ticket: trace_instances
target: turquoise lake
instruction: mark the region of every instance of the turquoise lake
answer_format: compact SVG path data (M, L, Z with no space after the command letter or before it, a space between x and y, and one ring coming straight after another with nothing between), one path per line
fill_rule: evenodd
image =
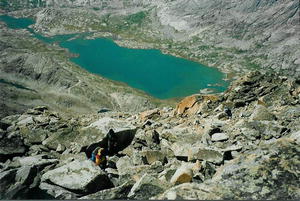
M23 18L18 19L7 16L0 16L0 20L6 22L10 28L27 28L37 38L47 43L58 42L60 46L68 49L72 53L78 54L80 56L69 59L73 62L92 73L98 74L107 78L127 83L130 86L142 90L151 95L158 98L163 99L178 97L182 97L197 93L204 88L210 88L217 92L221 92L227 89L229 83L223 80L225 75L216 69L208 67L192 61L163 54L158 50L131 49L120 47L110 39L100 38L88 40L81 37L72 40L68 40L75 35L66 35L51 37L43 37L27 27L35 22L29 19Z

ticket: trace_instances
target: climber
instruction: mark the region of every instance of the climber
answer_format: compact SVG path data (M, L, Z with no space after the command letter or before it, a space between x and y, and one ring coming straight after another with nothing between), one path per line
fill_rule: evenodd
M101 169L105 169L106 167L107 162L107 158L105 154L104 153L104 148L99 148L96 156L96 160L95 161L96 165L100 166Z
M160 144L159 134L155 129L152 134L152 139L155 144Z
M100 148L101 147L96 147L92 152L90 160L92 160L94 163L96 161L96 157L97 153Z
M225 107L224 111L227 115L227 116L231 118L232 117L232 113L230 109L227 107Z
M110 129L107 135L107 148L108 154L112 154L114 151L115 153L115 151L117 147L117 138L116 133L112 130L114 129Z

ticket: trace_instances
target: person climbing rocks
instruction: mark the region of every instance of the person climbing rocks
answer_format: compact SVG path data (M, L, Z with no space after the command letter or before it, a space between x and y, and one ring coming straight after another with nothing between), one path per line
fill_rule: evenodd
M90 160L93 160L91 161L96 162L96 156L98 152L98 151L100 148L101 147L96 147L92 152Z
M101 169L105 169L107 164L107 158L105 154L104 153L104 148L99 148L97 154L95 158L96 158L95 161L96 165L100 166Z
M227 116L231 118L232 117L232 113L230 109L227 107L225 107L224 109L224 113L225 112Z
M160 144L159 134L155 129L152 134L152 139L155 144Z
M117 146L117 138L116 133L112 130L114 129L110 129L107 135L107 150L109 154L113 154L116 150Z

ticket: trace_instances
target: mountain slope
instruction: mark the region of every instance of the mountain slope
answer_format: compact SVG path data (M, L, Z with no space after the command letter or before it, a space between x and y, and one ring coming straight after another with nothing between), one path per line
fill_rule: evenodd
M149 96L143 92L139 91L119 82L109 80L97 75L89 73L69 61L69 53L65 50L55 45L46 44L36 39L32 38L28 32L24 30L16 30L8 29L4 24L0 24L1 28L0 39L0 61L1 109L1 117L11 114L24 111L30 107L43 104L66 113L87 113L96 112L102 108L119 111L139 111L157 106L163 102Z
M63 199L99 199L103 200L128 199L184 199L210 200L217 199L243 200L280 199L299 199L300 145L300 80L281 77L275 74L261 74L255 71L234 82L224 94L214 95L204 95L196 94L181 101L176 108L158 108L140 113L131 114L112 111L100 114L76 115L66 119L59 112L40 107L30 109L24 113L6 117L0 120L1 135L0 142L0 168L1 184L5 184L0 190L0 199L32 199L38 191L41 199L50 198ZM87 158L93 146L107 147L107 134L110 128L116 132L116 147L109 153L109 167L102 170ZM230 109L230 114L226 108Z
M242 73L254 70L279 72L283 74L296 77L300 75L300 61L298 57L299 53L300 41L298 36L299 28L299 2L295 0L280 1L266 0L207 0L189 1L185 0L163 1L152 0L144 1L102 1L83 1L79 0L73 1L46 1L42 8L13 13L17 15L33 15L38 20L34 28L42 33L53 35L57 34L90 31L96 32L95 36L102 36L108 33L112 34L119 44L131 47L158 48L168 53L198 61L209 66L214 66L227 73ZM20 5L17 1L8 0L11 4ZM25 4L23 8L33 7Z

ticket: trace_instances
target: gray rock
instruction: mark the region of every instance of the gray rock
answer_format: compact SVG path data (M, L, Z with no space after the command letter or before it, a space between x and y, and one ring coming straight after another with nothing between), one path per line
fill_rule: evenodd
M177 170L177 168L175 167L171 167L169 168L164 168L164 170L158 175L159 179L167 182L170 182L171 179Z
M29 150L28 154L31 155L37 155L47 152L51 151L45 146L43 145L33 145L29 147L30 152Z
M57 147L56 151L60 153L64 152L66 149L67 148L63 145L61 144L60 143Z
M276 116L274 114L270 113L268 109L265 107L261 105L257 105L254 110L251 116L250 117L251 120L260 120L260 121L264 120L268 121L275 120L276 118Z
M58 163L58 159L47 159L47 155L43 154L39 155L26 157L15 157L13 161L14 161L22 166L26 166L39 167L39 168L47 166L53 164Z
M50 132L46 130L40 129L33 129L26 127L21 127L20 129L20 133L21 135L24 139L24 143L28 146L30 146L36 144L40 144L46 139L49 134L50 136Z
M168 189L163 193L159 195L157 195L151 198L151 199L162 200L176 200L174 199L183 200L219 200L222 198L215 194L207 189L207 188L195 183L184 183Z
M37 168L28 166L23 166L22 168L5 171L1 173L0 174L0 184L1 188L0 193L0 198L3 199L20 199L22 198L22 194L26 194L29 191L30 187L29 189L30 184L32 184L37 174Z
M272 199L277 200L284 199L297 199L300 197L299 190L300 190L299 181L300 147L294 140L286 138L282 138L272 143L263 145L235 159L230 161L218 170L213 179L202 184L202 188L206 188L210 195L217 195L221 197L221 199Z
M84 194L97 192L97 191L113 187L111 182L105 172L104 172L90 160L79 161L78 159L70 163L55 169L49 171L42 175L42 182L54 184L69 190L70 191Z
M114 200L119 199L126 200L127 198L127 196L131 189L134 183L132 180L114 188L102 190L96 193L87 195L80 198L78 199L91 200L89 199L107 200Z
M141 151L140 153L144 158L145 156L145 161L146 159L147 164L151 164L157 161L159 161L163 163L165 163L167 159L166 160L166 156L160 151L154 150L144 150L146 151Z
M19 117L18 120L17 124L18 126L25 125L23 126L31 125L35 123L33 117L29 115L23 115Z
M15 182L15 177L17 170L18 169L13 169L11 170L5 171L0 173L0 198L3 199L12 199L14 195L14 194L9 193L7 196L6 192L9 191L10 186L14 184Z
M128 168L130 168L134 165L132 160L127 156L121 158L116 162L116 166L118 170L119 175L122 175L128 173Z
M207 148L192 148L189 153L188 159L189 161L196 160L203 160L211 162L217 164L219 164L223 162L223 153L219 151L213 149Z
M103 117L105 118L100 119L95 122L94 122L87 127L94 127L101 131L100 132L104 134L108 133L109 129L113 129L115 133L117 133L127 131L132 131L136 129L136 127L131 124L130 123L130 122L119 120L114 119L107 117Z
M8 123L7 123L4 121L0 121L0 129L3 130L7 130L8 127L12 125Z
M222 119L228 118L228 115L224 112L222 112L216 115L217 119L221 120Z
M171 183L176 185L177 184L187 183L192 181L193 175L192 167L188 165L183 164L180 168L179 167L171 178L170 181Z
M148 199L155 195L159 194L165 191L170 185L171 184L165 183L163 182L158 179L157 179L155 175L144 174L134 185L131 190L128 196L130 199L137 199L139 200L144 199Z
M20 136L16 135L10 136L6 133L2 133L4 134L0 137L0 163L1 161L3 162L8 159L13 157L14 156L21 155L25 154L26 150L26 148Z
M52 185L44 182L41 182L39 186L40 189L44 191L48 194L52 196L56 199L76 199L80 196L77 194L72 192L65 189L61 187L56 185Z
M212 135L211 138L212 141L225 141L229 139L229 137L224 133L216 133Z
M298 144L300 144L300 131L299 131L292 133L290 136L291 139L295 139Z

